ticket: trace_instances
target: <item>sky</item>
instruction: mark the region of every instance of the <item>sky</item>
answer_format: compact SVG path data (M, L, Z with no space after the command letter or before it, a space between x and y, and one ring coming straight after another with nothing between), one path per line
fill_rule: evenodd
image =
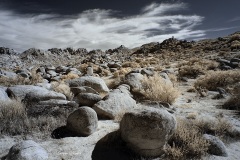
M216 38L221 36L225 36L240 30L240 0L154 0L156 1L147 0L60 0L0 0L0 46L8 47L20 52L30 48L37 48L41 49L74 47L75 48L100 49L104 50L117 47L123 45L129 48L139 47L143 44L153 42L160 42L173 36L178 39L197 40L208 38Z

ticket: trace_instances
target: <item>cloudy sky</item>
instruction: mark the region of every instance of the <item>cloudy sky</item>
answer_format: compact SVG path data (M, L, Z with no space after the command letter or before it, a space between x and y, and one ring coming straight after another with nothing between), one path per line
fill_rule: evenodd
M131 48L150 42L160 42L165 39L173 36L179 39L197 40L205 38L214 38L227 35L240 30L240 0L157 0L153 1L149 0L106 0L102 1L98 0L21 0L0 0L0 46L12 48L20 52L33 47L42 49L55 48L63 48L68 47L94 49L104 49L115 48L121 45Z

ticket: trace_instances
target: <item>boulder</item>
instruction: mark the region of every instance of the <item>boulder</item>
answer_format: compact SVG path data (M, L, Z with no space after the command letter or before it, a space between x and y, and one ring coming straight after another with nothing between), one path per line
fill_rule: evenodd
M125 78L125 83L129 85L131 88L132 89L138 90L142 88L142 84L141 81L143 80L144 76L140 73L129 73L131 74L127 74Z
M48 90L45 88L37 86L29 85L17 85L15 86L10 87L7 89L7 93L9 93L10 97L11 97L22 100L26 98L25 97L29 100L35 100L42 101L52 99L59 99L66 100L66 96L61 93L56 92Z
M92 88L98 92L101 93L108 93L109 91L109 89L103 79L99 78L100 77L88 76L84 76L76 79L70 80L67 81L68 84L69 82L69 86L72 87L87 86Z
M141 70L141 74L149 76L153 76L154 75L154 71L146 68L145 68Z
M80 93L73 99L81 106L87 106L92 107L93 105L103 99L102 98L100 95L99 95L91 93Z
M93 109L97 112L98 116L105 118L108 118L113 119L124 111L129 111L136 107L136 102L130 95L123 92L119 89L115 89L106 96L100 101L93 106Z
M98 120L96 112L91 108L89 107L81 107L77 110L76 110L68 116L67 121L67 128L71 131L79 136L88 136L95 132L97 130L98 124Z
M34 116L47 115L51 115L55 116L62 115L67 112L66 111L66 110L71 111L78 107L79 106L75 101L59 100L55 99L51 99L51 100L42 101L30 103L27 104L27 111L28 115Z
M175 117L164 109L162 108L158 109L154 108L144 108L142 111L127 113L124 115L120 123L120 130L122 139L126 142L131 149L138 154L143 156L147 156L151 157L160 156L164 153L164 149L165 145L170 138L173 134L177 126Z
M2 70L0 68L0 77L14 78L17 78L17 74L13 72Z
M80 93L88 93L99 94L97 91L90 87L86 86L81 86L83 87L71 87L71 91L74 95L78 95Z
M10 101L11 100L8 96L5 89L1 87L0 88L0 103L2 101L6 102L4 101Z
M203 135L203 136L210 144L208 152L211 154L219 156L227 157L228 155L226 147L224 144L219 138L212 135L206 134Z
M12 146L6 158L6 160L47 160L48 158L48 154L45 149L40 146L40 145L35 142L31 140L26 140Z

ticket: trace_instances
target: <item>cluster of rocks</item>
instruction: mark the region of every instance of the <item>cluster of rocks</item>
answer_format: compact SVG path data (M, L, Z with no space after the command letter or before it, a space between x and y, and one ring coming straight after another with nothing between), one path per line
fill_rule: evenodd
M39 67L36 71L38 73L45 79L50 82L53 81L59 81L61 80L63 75L73 74L77 76L81 76L82 73L77 69L73 67L69 66L60 66L56 67L52 66L43 66Z
M225 70L229 70L237 68L240 68L240 59L238 58L233 58L229 60L223 59L218 59L218 61L220 64L220 69Z

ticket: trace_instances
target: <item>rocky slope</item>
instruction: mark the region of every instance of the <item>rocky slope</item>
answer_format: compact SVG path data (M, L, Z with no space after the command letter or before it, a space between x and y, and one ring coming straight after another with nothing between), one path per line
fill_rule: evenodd
M7 160L24 159L54 159L86 160L93 159L97 160L104 159L190 159L194 158L207 159L239 159L240 141L239 97L240 87L240 31L228 36L194 42L172 38L166 40L160 43L155 42L143 45L137 48L129 49L123 46L105 51L99 50L88 51L84 48L74 49L70 48L62 49L53 48L46 51L32 48L18 54L9 48L0 47L0 149L0 157Z

